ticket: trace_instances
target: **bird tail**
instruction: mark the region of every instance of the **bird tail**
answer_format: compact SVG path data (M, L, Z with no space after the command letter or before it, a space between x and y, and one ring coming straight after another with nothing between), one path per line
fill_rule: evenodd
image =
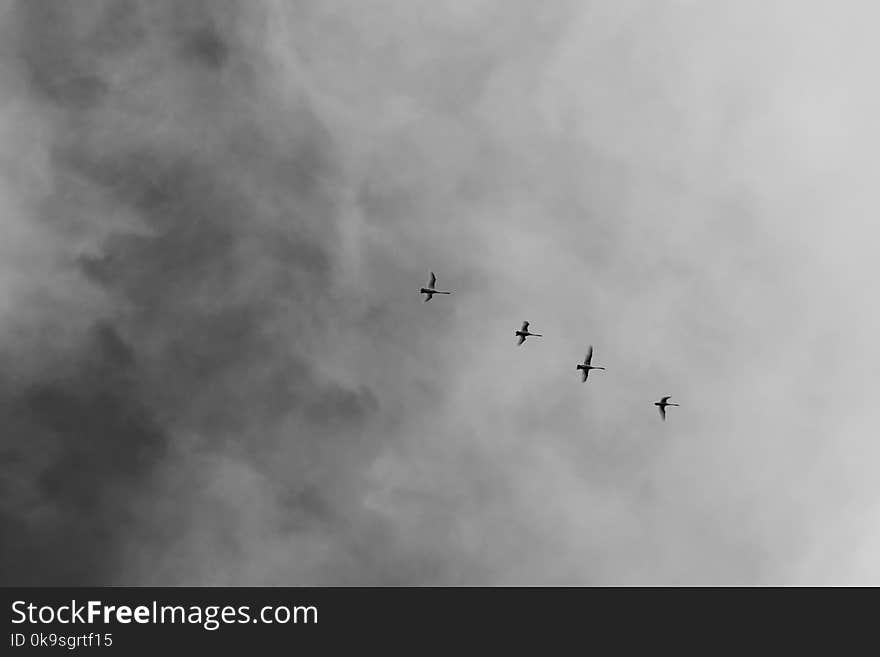
M541 334L532 334L532 336L539 337L543 337L543 335Z
M444 294L448 295L452 293L448 291L436 291L433 293L438 294Z

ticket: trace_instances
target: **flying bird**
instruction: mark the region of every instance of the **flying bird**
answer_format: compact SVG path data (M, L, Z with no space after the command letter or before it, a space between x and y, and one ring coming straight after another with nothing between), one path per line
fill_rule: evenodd
M419 292L426 295L424 301L426 302L430 301L434 294L443 294L448 295L452 292L444 291L440 291L435 289L436 281L437 280L434 272L430 272L430 278L427 287L422 287Z
M582 371L582 382L586 382L590 370L605 370L605 367L596 366L592 366L591 362L593 354L593 348L590 344L583 363L577 364L576 369Z
M653 404L658 407L661 417L665 422L666 416L666 406L679 406L679 404L672 403L668 402L669 396L664 396L658 401Z
M515 331L515 335L519 337L518 345L522 345L525 341L527 337L531 336L538 337L544 337L540 334L532 333L529 330L529 321L524 321L520 330Z

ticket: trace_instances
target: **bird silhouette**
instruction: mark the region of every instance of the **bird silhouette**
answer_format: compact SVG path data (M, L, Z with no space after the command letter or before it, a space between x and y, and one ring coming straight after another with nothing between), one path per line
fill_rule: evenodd
M671 396L664 396L658 401L653 404L658 407L661 417L665 422L666 418L666 406L679 406L679 404L671 403L667 401Z
M518 345L522 345L525 341L527 337L531 336L538 337L544 337L540 334L533 333L529 331L529 321L524 321L520 330L515 331L515 335L519 337Z
M605 370L605 367L596 366L592 366L591 362L593 354L593 348L590 344L583 363L577 364L576 369L582 371L582 382L586 382L590 370Z
M452 292L444 291L440 291L435 289L436 281L437 280L434 272L430 272L430 278L427 287L422 287L419 292L426 295L424 301L426 302L430 301L434 294L443 294L448 295Z

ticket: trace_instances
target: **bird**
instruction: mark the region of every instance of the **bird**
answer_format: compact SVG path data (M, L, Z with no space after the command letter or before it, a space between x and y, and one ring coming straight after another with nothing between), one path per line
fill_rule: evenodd
M515 335L519 337L518 345L522 345L525 341L527 337L531 336L538 337L544 337L540 334L532 333L529 330L530 321L524 321L520 330L515 331Z
M604 367L590 365L593 354L593 348L590 344L583 363L577 364L576 369L582 371L582 382L586 382L590 370L605 370Z
M419 292L426 295L424 301L426 302L430 301L434 294L443 294L448 295L452 292L444 291L440 291L435 289L436 281L437 280L434 272L430 272L430 278L427 287L422 287Z
M658 401L653 404L658 407L661 417L665 422L666 418L666 406L679 406L679 404L671 403L667 401L671 396L664 396Z

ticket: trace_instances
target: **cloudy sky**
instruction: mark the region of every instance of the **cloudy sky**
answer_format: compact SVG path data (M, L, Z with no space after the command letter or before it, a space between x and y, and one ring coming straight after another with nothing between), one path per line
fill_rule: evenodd
M853 0L610 0L537 2L522 0L87 1L67 3L36 1L0 3L0 581L5 584L263 585L762 584L880 584L880 431L880 312L877 307L880 115L876 2ZM582 385L574 366L590 343L606 369ZM431 269L454 295L423 303L417 292ZM513 332L524 319L545 336L517 348ZM662 424L652 403L663 394L681 403Z

